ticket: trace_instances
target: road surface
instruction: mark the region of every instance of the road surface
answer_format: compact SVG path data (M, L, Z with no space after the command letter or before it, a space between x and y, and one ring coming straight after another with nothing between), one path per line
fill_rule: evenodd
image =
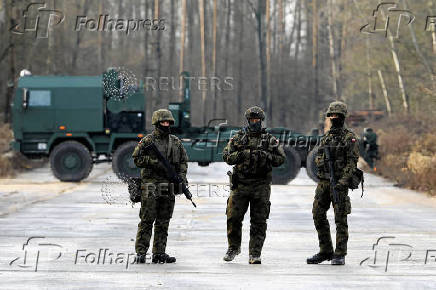
M108 164L96 165L89 178L81 183L64 183L56 181L47 166L20 174L16 179L0 179L0 289L60 289L109 288L141 289L148 288L171 289L341 289L349 288L418 289L436 289L436 200L419 193L394 187L391 182L372 175L365 175L365 194L362 199L360 189L350 192L353 208L349 220L349 248L345 266L307 265L305 261L307 257L317 252L317 240L312 219L311 208L316 184L307 177L304 170L288 185L272 186L271 200L272 204L267 235L262 256L262 265L248 265L249 218L244 221L242 252L232 263L223 262L222 258L226 250L226 225L225 208L228 192L226 173L229 167L219 162L205 168L190 164L188 177L198 208L194 209L184 198L177 198L175 211L170 226L167 252L177 257L177 263L168 265L134 264L134 241L137 229L139 206L128 203L126 186L117 181ZM329 210L330 225L334 224L332 214Z

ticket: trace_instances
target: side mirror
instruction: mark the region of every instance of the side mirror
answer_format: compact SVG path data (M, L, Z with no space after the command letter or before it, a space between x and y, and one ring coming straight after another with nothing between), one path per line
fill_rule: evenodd
M27 109L29 100L29 90L25 88L23 88L22 103L22 105L23 109Z

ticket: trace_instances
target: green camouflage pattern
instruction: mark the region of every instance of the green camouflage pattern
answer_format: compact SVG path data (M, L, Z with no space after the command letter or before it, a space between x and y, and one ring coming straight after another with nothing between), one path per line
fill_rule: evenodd
M327 116L329 116L332 114L341 114L345 117L347 117L347 105L344 103L339 101L335 101L330 104L326 113Z
M351 213L351 203L348 194L348 189L337 189L337 193L339 197L340 202L334 205L334 213L336 228L336 248L334 251L333 248L330 230L330 226L326 215L331 203L333 199L332 192L330 186L330 182L326 180L321 180L318 184L316 189L312 212L314 222L318 235L319 245L321 253L334 253L339 256L345 256L347 252L348 230L347 215Z
M359 141L356 135L350 129L344 128L331 128L321 140L315 161L317 168L317 174L320 180L316 189L312 212L314 222L318 235L319 245L321 253L331 253L334 251L335 255L343 256L347 255L348 228L347 219L347 215L351 213L351 203L348 194L348 190L353 172L357 167L357 163L359 156ZM328 163L324 151L324 146L329 146L331 158L334 160L334 173L337 181L336 190L339 197L339 203L334 204L334 212L336 228L336 248L333 250L329 224L326 214L332 203L333 197L329 178L330 178Z
M151 236L154 222L154 236L152 253L165 253L167 241L169 223L174 211L175 196L170 194L165 195L161 193L157 197L151 194L143 194L141 198L141 206L139 214L140 220L138 227L135 246L135 250L137 254L146 254L149 248Z
M248 182L252 181L255 182L261 179L267 183L271 183L272 173L272 167L279 167L285 160L285 154L282 146L279 146L279 141L275 137L268 133L263 128L260 133L252 132L245 128L243 130L239 130L229 141L223 151L223 160L230 165L234 165L233 172L237 179Z
M245 214L250 206L250 231L249 254L256 257L260 257L267 230L267 221L270 211L270 188L272 167L279 166L285 161L285 154L277 139L263 129L261 132L255 133L245 129L239 131L234 137L230 139L223 151L223 160L230 165L235 165L233 169L233 180L236 180L236 187L232 190L227 203L226 213L227 217L227 235L229 248L238 249L241 244L242 223Z
M175 121L170 111L166 109L160 109L154 112L153 111L152 120L152 125L156 125L160 122L164 121L168 121L172 124L174 124Z
M270 185L260 181L255 184L239 184L236 189L232 190L227 202L226 214L227 216L227 235L229 248L237 249L241 246L242 230L242 223L245 215L250 205L250 228L249 255L260 257L266 235L267 225L267 220L269 217L271 203L270 202Z
M182 143L178 137L171 134L167 135L163 134L157 129L152 132L153 133L147 135L139 142L132 155L134 161L137 167L141 168L141 178L144 183L168 183L165 167L159 162L155 153L151 152L144 153L144 148L154 140L155 144L164 157L165 155L170 163L180 175L186 183L186 178L188 157L185 149ZM168 150L169 143L172 143Z
M154 153L150 151L145 151L145 147L153 141L159 150L167 158L176 171L183 179L187 183L186 177L188 157L184 148L181 142L176 136L169 134L164 134L157 129L140 140L132 155L134 161L137 167L141 168L141 180L142 184L140 217L135 246L136 254L146 254L149 246L153 224L154 222L154 230L153 253L164 253L165 251L168 233L168 226L173 213L175 198L172 184L169 184L165 168L158 160Z
M262 122L265 118L265 114L263 110L259 107L257 106L253 106L246 110L245 114L244 114L246 119L255 119L257 118L262 120Z
M330 177L328 163L324 151L324 146L329 146L331 156L334 161L334 168L336 180L344 186L348 186L349 180L351 179L359 157L359 141L357 135L352 131L344 127L339 129L330 129L321 139L315 159L315 163L317 167L317 174L319 179L329 179Z

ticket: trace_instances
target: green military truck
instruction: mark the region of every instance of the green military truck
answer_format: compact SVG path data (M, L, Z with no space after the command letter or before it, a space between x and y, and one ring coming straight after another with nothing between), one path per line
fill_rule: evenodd
M123 76L117 69L110 69L99 76L36 76L28 74L20 77L12 105L14 141L10 144L12 148L30 158L49 156L51 169L55 177L62 181L79 181L88 177L95 163L112 162L113 171L121 179L139 176L139 169L134 165L131 155L137 143L148 131L145 127L145 115L146 97L142 83L137 86L127 85ZM196 162L201 166L206 166L213 162L222 162L222 150L229 140L241 127L230 126L221 120L211 120L205 127L192 127L190 119L190 97L189 78L185 78L182 102L169 103L169 108L176 121L171 131L181 139L191 162ZM296 176L302 166L313 163L308 152L319 142L319 136L306 136L294 133L285 128L272 128L267 130L289 146L284 146L287 157L285 164L273 170L273 184L286 184ZM314 177L313 166L308 166L309 176Z

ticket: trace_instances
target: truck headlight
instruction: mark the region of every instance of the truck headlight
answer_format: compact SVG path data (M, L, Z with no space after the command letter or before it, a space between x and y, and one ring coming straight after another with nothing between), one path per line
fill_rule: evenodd
M37 145L37 149L40 150L47 150L47 143L38 143Z

